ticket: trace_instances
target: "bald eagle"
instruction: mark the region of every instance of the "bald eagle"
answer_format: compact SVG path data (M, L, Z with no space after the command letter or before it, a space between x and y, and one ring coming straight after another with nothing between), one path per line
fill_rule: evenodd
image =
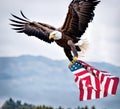
M78 60L78 51L80 51L83 49L78 45L80 44L76 45L77 42L81 40L81 37L85 31L88 26L89 23L93 20L94 14L94 10L96 6L100 1L96 0L72 0L72 1L69 6L68 11L64 24L60 28L56 28L50 25L44 23L38 22L34 22L36 21L31 22L23 13L24 12L20 11L23 18L21 18L13 14L10 14L16 19L11 19L9 20L13 22L11 25L15 28L11 28L17 31L19 33L24 33L28 35L29 36L34 36L48 43L51 43L55 41L59 46L63 47L64 51L66 55L70 61L70 62L74 62Z

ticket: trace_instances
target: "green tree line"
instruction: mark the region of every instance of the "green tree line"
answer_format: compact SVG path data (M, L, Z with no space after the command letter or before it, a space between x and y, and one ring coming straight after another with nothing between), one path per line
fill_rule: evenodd
M9 100L5 101L5 103L3 105L0 109L66 109L64 108L60 106L58 108L54 108L50 106L47 106L43 105L37 106L26 103L22 104L20 100L18 100L15 102L11 97ZM81 107L79 106L74 109L96 109L95 106L93 106L90 108L87 107L89 106ZM66 108L69 109L73 109L69 107L70 108Z

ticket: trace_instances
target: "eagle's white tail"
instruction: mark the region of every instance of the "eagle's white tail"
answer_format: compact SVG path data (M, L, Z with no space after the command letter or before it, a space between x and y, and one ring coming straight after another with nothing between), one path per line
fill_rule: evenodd
M89 46L89 44L87 38L85 39L81 39L78 43L74 44L79 47L81 51L79 52L78 53L79 57L78 55L79 59L80 57L84 57L85 53Z

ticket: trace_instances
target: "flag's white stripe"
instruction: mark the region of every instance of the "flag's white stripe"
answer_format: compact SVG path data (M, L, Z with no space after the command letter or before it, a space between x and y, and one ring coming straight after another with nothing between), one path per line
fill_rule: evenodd
M106 72L102 72L102 71L100 72L106 76L112 76L111 73Z
M104 96L104 90L103 88L100 92L100 98L103 98Z
M96 84L95 77L92 75L90 75L91 79L91 83L94 89L96 90L97 88L96 89Z
M102 77L102 73L100 71L99 73L98 77L99 75L99 79L101 82Z
M106 82L108 77L106 76L103 77L102 85L104 86Z
M91 75L90 73L87 73L81 76L79 77L82 79Z
M101 87L102 87L101 89L104 93L105 88L106 80L107 82L107 77L104 77L103 82L102 80Z
M91 73L87 73L81 76L78 76L78 79L76 83L78 87L80 87L79 84L80 80L85 78L91 75L89 74ZM85 81L87 80L82 80Z
M102 91L102 84L100 82L100 91Z
M116 78L116 77L107 72L103 71L100 71L90 67L85 64L88 68L88 70L84 69L86 68L81 68L77 70L72 72L74 75L78 76L78 78L77 82L76 82L79 88L79 89L83 89L84 93L83 92L79 93L81 94L81 100L83 97L83 100L88 100L87 96L88 97L89 96L90 98L88 99L91 99L102 98L106 96L106 94L107 93L112 94L112 92L115 80L113 79ZM92 89L90 89L89 91L88 87L90 86L86 86L87 79L86 81L87 76L89 78L90 76L91 86L94 88ZM96 79L95 76L94 76L89 72L94 72L92 73L97 74L96 78L97 77ZM100 88L101 90L96 89L99 88L99 86L96 85L100 85ZM105 86L109 88L106 90L105 87ZM91 92L89 93L90 90L93 92L91 94ZM80 83L82 84L80 87ZM99 94L99 96L97 95L95 94ZM87 95L90 94L92 95ZM106 91L107 91L106 93L105 92ZM97 79L99 80L96 80Z
M77 74L77 73L85 71L85 69L83 68L81 68L72 72L73 74Z
M109 78L110 80L114 78L116 78L116 76L105 76L104 74L104 78Z
M78 81L81 79L83 79L91 75L90 73L86 73L80 76L77 77L79 78Z
M83 96L83 100L87 100L88 90L87 92L87 87L85 86L86 82L85 80L82 81L83 85L84 92Z
M111 79L110 82L108 90L109 95L110 94L112 94L113 84L114 86L114 80Z
M115 76L108 76L110 79L115 78L117 77Z
M104 75L112 75L110 73L106 72L99 71L99 75L103 74Z
M94 69L93 72L94 73L96 74L97 70Z
M92 99L96 99L96 94L95 90L92 90L91 100Z
M87 100L87 97L88 93L87 88L84 89L83 100Z

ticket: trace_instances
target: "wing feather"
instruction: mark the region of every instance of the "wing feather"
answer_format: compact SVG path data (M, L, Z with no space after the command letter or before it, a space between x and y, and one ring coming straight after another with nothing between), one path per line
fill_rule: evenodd
M13 24L9 24L15 28L12 28L12 29L17 31L19 33L24 33L28 35L29 36L34 36L44 41L50 43L54 41L52 40L50 40L49 37L50 32L53 32L51 31L56 30L56 28L50 25L38 22L30 22L30 20L26 17L25 16L22 12L23 11L20 11L23 18L21 18L13 14L11 14L15 19L16 20L10 19L9 19L12 23Z
M11 14L13 17L17 19L22 21L29 22L29 21L21 18L15 15Z
M23 24L9 24L16 27L18 27L25 26Z
M91 22L93 19L94 15L94 11L95 7L99 2L98 0L74 0L70 3L68 12L64 23L62 27L61 26L61 30L63 33L68 35L74 39L80 37L81 37L81 36L85 31L88 26L89 22Z
M20 12L23 17L24 18L28 20L29 20L23 13L20 9Z
M8 19L11 21L18 24L25 24L25 22L15 20L11 19Z
M11 28L14 30L24 30L24 28Z

